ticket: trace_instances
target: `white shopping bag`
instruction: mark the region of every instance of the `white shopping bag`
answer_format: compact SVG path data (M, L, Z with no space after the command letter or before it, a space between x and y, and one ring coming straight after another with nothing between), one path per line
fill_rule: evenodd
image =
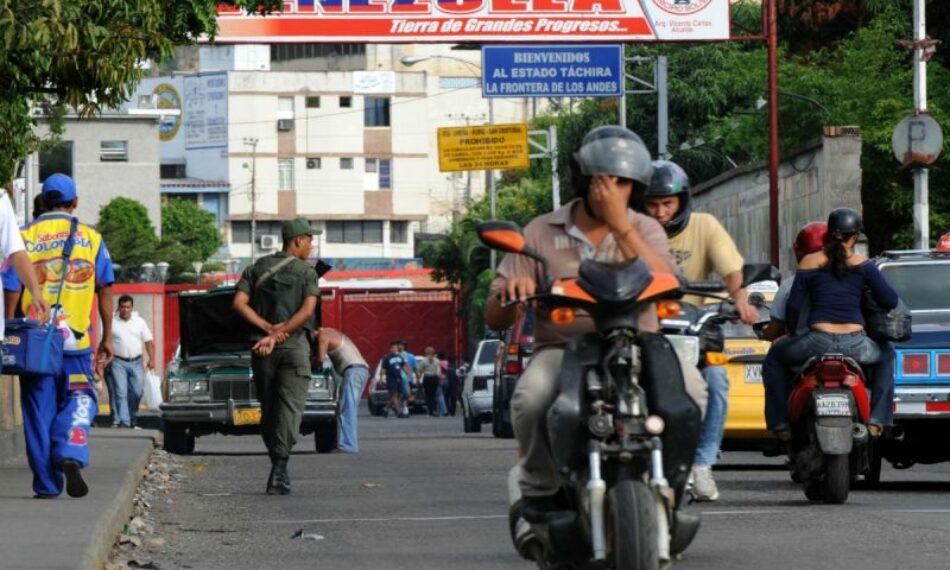
M161 379L154 371L149 370L146 374L142 400L147 410L158 411L161 403L163 402L161 386Z

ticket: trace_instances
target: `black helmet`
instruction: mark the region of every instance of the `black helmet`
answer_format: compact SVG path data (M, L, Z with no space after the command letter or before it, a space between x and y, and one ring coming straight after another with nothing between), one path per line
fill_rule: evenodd
M600 126L589 131L583 140L579 149L571 156L572 183L575 193L583 199L584 205L589 214L594 216L587 198L592 177L601 174L611 175L632 180L634 184L634 194L649 182L652 170L650 154L641 138L631 130L617 126Z
M828 235L838 240L842 240L853 235L863 232L863 224L861 214L855 209L843 207L833 210L828 217L827 226Z
M692 211L690 195L690 184L688 176L682 168L674 162L663 160L653 161L653 173L650 183L646 188L637 198L635 205L640 212L645 211L643 199L650 197L663 197L674 196L679 198L680 202L679 208L676 214L664 227L668 237L673 237L679 234L687 225Z

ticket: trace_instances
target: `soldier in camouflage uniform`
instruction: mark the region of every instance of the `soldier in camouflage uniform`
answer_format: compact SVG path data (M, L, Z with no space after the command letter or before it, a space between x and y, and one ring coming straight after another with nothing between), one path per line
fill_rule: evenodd
M252 367L262 414L261 422L262 436L273 465L266 487L267 494L289 494L291 490L287 464L299 429L311 378L311 345L313 338L313 317L319 301L318 276L307 262L312 246L312 232L308 220L296 219L282 225L283 251L260 259L245 270L238 284L234 302L234 309L260 331L253 348Z

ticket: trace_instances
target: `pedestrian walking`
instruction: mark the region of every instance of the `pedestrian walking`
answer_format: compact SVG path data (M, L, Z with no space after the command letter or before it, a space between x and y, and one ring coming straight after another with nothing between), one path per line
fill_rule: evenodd
M340 424L339 449L345 452L358 453L358 434L357 425L358 407L364 387L370 373L368 365L354 343L343 333L335 329L324 327L319 329L317 336L317 348L316 361L322 364L324 358L328 356L335 370L343 379L340 394Z
M257 396L261 406L261 434L273 464L266 486L267 494L290 494L291 486L287 466L299 429L311 380L311 345L313 337L313 317L319 301L318 275L307 262L312 248L312 231L308 220L296 219L284 223L281 230L283 245L282 251L262 258L245 270L237 286L233 308L258 330L252 350L252 367Z
M110 393L110 406L113 416L113 427L133 428L143 393L145 370L155 371L155 354L153 337L147 323L134 309L134 299L128 295L123 295L119 298L116 316L113 320L113 341L115 354L108 371L110 379L107 383Z
M21 294L21 277L26 287L20 299L22 313L29 318L44 319L45 313L37 307L60 301L51 311L50 318L64 338L64 351L61 373L49 376L20 376L21 399L27 454L33 474L33 488L36 498L54 498L62 493L64 475L66 493L72 497L83 497L89 492L81 472L89 463L89 429L97 408L93 371L92 320L93 302L97 300L101 331L96 360L97 366L103 366L112 361L113 267L102 235L73 216L78 203L75 181L63 174L53 174L43 182L42 195L48 211L23 228L21 234L36 276L41 277L38 291L22 272L6 270L2 275L5 294L10 301ZM12 316L15 308L11 305L6 307L6 316Z
M448 376L449 363L444 352L436 353L440 363L440 375L439 384L437 392L438 406L439 415L444 417L448 415L448 409L446 399L446 395Z
M408 412L403 416L403 410L404 378L412 373L410 367L401 350L401 346L397 340L390 344L390 352L381 359L381 368L385 371L386 387L389 397L386 407L383 412L383 417L387 417L391 408L396 417L408 417Z
M441 364L436 355L434 348L430 346L425 348L424 353L424 357L418 365L418 374L422 381L425 394L425 400L427 409L430 416L439 417L438 404L438 391L441 374Z
M409 371L402 374L401 397L401 405L399 417L409 418L409 411L408 404L410 400L414 400L413 393L413 389L417 384L415 375L417 370L418 364L417 359L414 354L410 353L408 349L408 342L404 339L400 339L396 341L399 346L401 354L409 367Z

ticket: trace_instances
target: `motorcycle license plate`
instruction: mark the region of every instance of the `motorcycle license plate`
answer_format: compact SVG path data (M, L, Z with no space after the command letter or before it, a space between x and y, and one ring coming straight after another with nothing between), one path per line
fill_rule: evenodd
M745 364L745 383L750 384L762 384L763 381L762 376L762 364Z
M833 395L818 396L816 399L816 416L842 416L851 417L850 402L846 395L835 394Z
M261 410L259 409L250 408L250 409L234 409L232 415L233 424L237 426L240 425L256 425L261 423Z

